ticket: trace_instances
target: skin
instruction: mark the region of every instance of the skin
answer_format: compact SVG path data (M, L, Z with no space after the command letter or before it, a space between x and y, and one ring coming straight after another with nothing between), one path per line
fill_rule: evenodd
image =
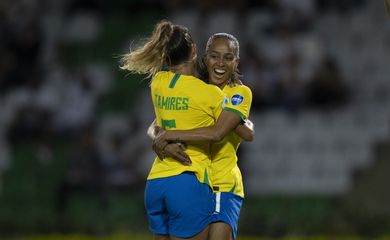
M154 235L154 240L204 240L208 239L209 234L209 230L210 226L207 226L205 229L194 237L190 238L185 238L185 239L167 235Z
M223 89L224 86L227 85L231 77L237 68L238 66L239 60L236 55L237 51L232 42L224 38L216 38L210 45L206 53L205 61L209 75L209 83L213 84Z

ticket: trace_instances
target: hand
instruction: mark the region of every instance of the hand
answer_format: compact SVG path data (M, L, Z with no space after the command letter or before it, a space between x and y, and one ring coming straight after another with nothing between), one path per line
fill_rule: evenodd
M166 157L171 157L183 164L183 165L188 166L192 165L192 162L190 158L185 152L186 148L185 148L184 144L178 143L171 143L167 145L164 150L163 153Z
M178 143L171 143L166 145L164 149L164 150L159 148L154 142L152 147L154 152L158 155L158 157L162 160L166 157L171 157L178 161L184 165L188 166L192 165L192 162L189 157L185 152L186 149L184 144Z
M153 150L162 161L165 157L165 155L164 150L161 149L157 147L157 146L153 140L152 148Z
M154 132L156 137L159 133L161 133L159 132L163 130L163 129L157 125L154 126Z
M156 148L160 151L163 151L168 144L169 143L166 139L165 136L167 132L166 130L160 129L158 135L154 138L153 143L154 148Z

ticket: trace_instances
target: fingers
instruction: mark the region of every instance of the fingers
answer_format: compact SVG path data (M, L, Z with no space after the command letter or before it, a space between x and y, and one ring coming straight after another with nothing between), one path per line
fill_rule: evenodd
M189 156L183 151L180 149L181 150L177 152L181 157L183 160L185 162L190 165L192 164L192 161L191 161Z
M153 143L152 148L153 150L161 160L165 157L164 155L164 151L160 149L158 149L156 145Z
M173 158L178 161L184 165L188 166L192 165L192 163L188 155L184 152L180 146L175 143L173 143L167 145L164 150L166 156L172 157Z
M154 146L155 144L157 148L161 150L164 150L165 148L168 144L168 142L164 140L160 139L156 139L154 142Z
M173 156L172 157L177 160L181 163L186 166L191 166L192 164L191 160L188 158L184 156L177 152L173 154L175 155Z
M165 148L168 144L169 143L165 140L164 136L165 132L164 130L161 130L154 140L154 143L152 144L156 145L156 147L162 150L166 149Z

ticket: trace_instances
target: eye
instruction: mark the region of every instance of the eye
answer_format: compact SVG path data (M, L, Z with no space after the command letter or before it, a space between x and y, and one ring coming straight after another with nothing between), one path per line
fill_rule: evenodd
M234 57L230 55L226 56L225 55L225 60L228 61L233 61L234 59Z

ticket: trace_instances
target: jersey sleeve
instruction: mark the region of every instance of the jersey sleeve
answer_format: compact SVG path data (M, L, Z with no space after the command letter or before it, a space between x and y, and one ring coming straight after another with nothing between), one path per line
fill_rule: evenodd
M230 111L240 116L242 120L246 120L249 116L252 100L252 93L250 89L246 86L242 85L240 85L236 87L229 93L227 103L225 104L224 105L223 109L229 111Z

